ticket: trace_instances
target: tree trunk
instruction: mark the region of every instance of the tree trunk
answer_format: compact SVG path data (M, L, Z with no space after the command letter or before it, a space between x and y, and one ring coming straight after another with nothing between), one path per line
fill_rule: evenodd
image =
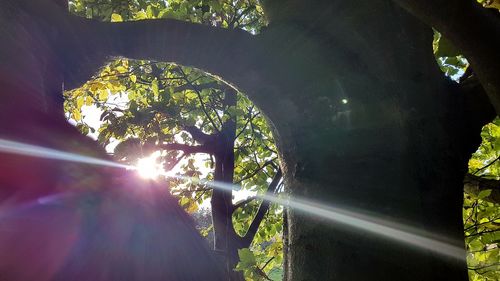
M463 112L462 97L452 92L448 82L438 68L432 53L432 30L418 22L405 12L387 1L355 1L344 4L340 15L331 7L324 7L325 14L314 26L276 24L271 26L261 38L273 55L281 50L281 56L267 57L267 78L264 99L253 99L273 123L285 173L286 186L293 197L302 198L373 217L378 224L395 224L404 228L408 226L418 229L418 234L434 237L456 247L454 257L445 256L444 249L426 250L291 209L288 215L289 243L287 281L321 280L467 280L462 219L463 178L470 154L478 144L478 139L467 136L479 134L480 126L469 126Z
M283 273L284 271L283 281L288 281L289 263L288 264L289 258L288 260L289 246L289 236L288 231L289 233L288 226L288 210L286 207L283 211L283 262Z
M232 215L234 207L232 203L232 192L225 190L213 189L211 202L215 241L215 250L223 253L225 260L225 265L228 276L228 280L235 281L244 280L242 273L233 271L239 261L238 251L241 247L240 245L241 238L234 230L232 219ZM234 170L234 141L236 134L236 122L235 118L231 118L224 123L221 130L216 137L216 144L215 161L216 167L214 177L215 181L229 184L233 184ZM237 98L236 93L232 88L225 91L224 104L225 107L236 106Z

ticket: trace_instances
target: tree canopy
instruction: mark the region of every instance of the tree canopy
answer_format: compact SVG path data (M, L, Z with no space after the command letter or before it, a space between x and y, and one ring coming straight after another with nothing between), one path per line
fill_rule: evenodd
M65 113L84 133L93 135L103 146L113 143L117 160L132 163L154 152L155 165L179 172L167 181L185 208L194 213L210 195L214 248L224 262L226 273L231 280L277 278L282 260L285 280L392 280L467 280L466 247L470 279L480 280L495 279L498 269L498 190L497 119L485 127L500 111L500 83L498 79L500 24L497 1L402 0L345 1L315 0L310 2L293 0L241 1L70 1L70 15L66 1L4 1L0 5L1 35L10 39L0 50L0 84L5 102L0 104L2 138L36 136L38 124L51 123L35 143L78 153L76 146L60 137L74 129L62 120L62 83L66 89ZM234 189L277 195L284 190L292 203L307 202L308 208L281 208L252 197L236 202ZM96 143L76 134L93 157L110 158ZM201 178L234 187L230 189L211 189ZM50 186L61 186L57 172L44 177ZM21 131L6 120L15 115L23 126ZM100 114L92 126L86 109ZM96 168L88 171L104 179L105 170ZM190 183L180 182L181 178L194 180Z
M235 91L218 79L194 68L159 62L120 58L107 64L89 81L77 89L67 92L66 111L83 133L95 136L104 147L113 141L115 159L135 165L138 159L147 157L156 152L160 152L158 160L167 172L175 168L184 176L214 180L214 156L217 152L217 134L221 134L230 120L235 120L234 159L234 183L248 195L233 203L235 210L232 214L234 230L240 236L252 242L252 251L246 249L240 250L241 264L237 267L253 280L267 278L280 279L283 255L282 250L282 207L274 205L261 209L261 202L250 194L275 193L282 189L277 186L281 176L276 174L279 167L276 148L266 119L252 103L242 93L238 93L234 104L227 104L226 97ZM77 15L111 21L136 20L168 17L227 28L243 28L254 33L263 27L265 21L259 4L251 1L178 2L143 2L131 3L107 1L70 1L70 10ZM173 193L179 196L181 205L191 213L198 211L201 205L211 199L212 191L208 186L169 177L169 185ZM99 110L101 123L96 129L85 122L85 109ZM214 228L210 224L203 232L206 236Z
M227 120L236 119L234 182L244 190L260 193L265 192L278 166L277 153L266 119L243 93L238 93L236 105L229 106L224 102L225 91L230 87L215 77L193 68L174 64L120 58L107 64L89 81L80 88L67 92L66 111L84 134L96 135L103 145L120 142L114 150L115 157L131 163L156 151L163 151L160 158L167 171L181 163L181 174L213 181L213 159L207 156L203 161L194 155L198 153L213 154L211 146L200 139L199 135L207 136L220 132ZM494 280L498 276L500 259L498 231L500 220L498 201L498 183L492 182L483 189L484 179L498 180L500 175L498 148L496 144L500 138L498 119L485 127L482 132L483 142L468 164L470 173L465 179L464 226L467 245L470 280ZM70 1L70 10L79 16L114 22L161 18L171 18L225 28L242 28L251 33L257 33L268 24L258 1L167 1L89 1ZM267 278L277 280L282 261L281 237L282 233L281 207L272 206L253 243L252 251L240 251L241 264L237 267L246 271L246 276L252 280ZM433 47L437 62L445 74L459 84L474 75L467 60L459 49L440 33L435 31ZM210 197L211 193L207 187L170 179L172 191L179 196L181 205L191 212L197 211L202 203ZM234 227L239 236L244 236L259 208L259 201L244 200L236 203L238 211L233 214ZM99 129L85 123L85 106L98 108L101 113ZM497 7L496 1L481 1L485 7ZM209 172L204 174L198 165L205 165ZM208 234L208 229L203 229L203 233ZM473 184L477 184L475 188L468 188Z

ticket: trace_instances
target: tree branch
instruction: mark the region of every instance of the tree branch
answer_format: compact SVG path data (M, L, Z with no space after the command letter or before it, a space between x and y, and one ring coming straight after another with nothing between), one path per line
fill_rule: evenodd
M477 228L480 226L482 226L488 224L495 224L495 221L500 219L500 216L492 218L490 220L486 221L480 220L484 222L474 224L464 229L464 231L467 231L472 229Z
M499 263L495 263L487 265L476 267L468 267L469 270L473 270L476 271L487 268L493 267L500 266L500 261Z
M481 128L486 124L492 121L496 115L495 109L492 106L484 89L477 79L473 76L464 80L459 84L455 84L458 89L458 94L461 94L463 96L465 105L465 111L464 113L471 126L477 126ZM471 69L470 67L467 69Z
M206 144L209 143L215 139L215 135L212 135L206 134L200 130L200 129L195 126L184 126L183 129L184 130L190 134L195 141L202 144Z
M233 211L244 205L245 205L253 201L258 197L254 196L250 196L252 197L248 197L248 198L235 203L233 207Z
M244 132L250 121L251 122L252 122L254 118L258 116L260 113L261 112L256 112L258 113L252 115L252 112L254 108L253 104L249 109L248 116L249 116L241 130L236 135L235 140Z
M467 174L464 179L464 191L471 194L478 195L480 191L492 189L491 195L483 199L495 203L500 203L500 181L491 179L488 179L477 176L471 174Z
M469 235L465 235L465 237L472 237L485 234L488 233L492 233L499 232L500 230L500 229L496 229L494 230L485 230L475 233Z
M210 147L204 145L198 146L193 146L185 144L175 143L166 143L168 144L163 144L159 145L160 148L166 150L175 150L182 151L186 154L203 153L211 154L214 153Z
M93 21L73 16L68 16L68 23L64 28L59 42L67 52L65 61L72 65L84 59L92 61L101 60L100 64L111 56L119 56L134 59L143 59L175 63L187 66L192 66L224 78L239 85L241 84L251 86L255 81L256 72L250 70L255 63L257 41L250 33L236 29L230 30L169 19L155 20L148 20L114 23ZM89 77L79 77L76 73L71 80L85 80Z
M272 257L259 269L263 271L267 265L276 257Z
M237 184L238 184L245 180L252 178L254 176L263 169L269 165L273 165L274 164L274 160L278 159L276 157L266 162L261 166L259 167L248 175L242 178L236 182L234 183Z
M473 175L477 175L480 172L485 170L489 167L496 163L499 159L500 161L500 156L497 157L489 162L489 163L477 170L473 173Z
M183 85L174 88L173 92L179 92L190 89L196 88L196 90L204 89L208 89L212 88L222 90L220 91L225 91L230 87L222 83L215 82L211 82L200 84L194 84L192 80L191 83L187 83ZM178 78L181 79L185 79L183 78Z
M180 66L179 68L178 68L181 74L182 74L185 81L196 94L200 103L202 110L207 118L210 122L216 131L219 131L218 127L215 123L206 109L205 103L204 102L202 98L200 90L189 80L187 76L184 72ZM222 122L221 125L222 127Z
M500 113L500 79L498 79L498 65L500 65L500 43L494 38L500 38L500 21L496 11L482 8L476 1L468 0L451 1L447 0L392 0L430 26L434 27L439 31L457 47L462 51L472 65L492 104L499 115ZM467 17L466 21L462 20Z
M263 200L245 236L242 239L242 243L243 247L249 247L254 238L261 223L265 215L268 211L270 206L270 202L266 200ZM279 168L268 188L265 194L274 194L282 176L282 172Z

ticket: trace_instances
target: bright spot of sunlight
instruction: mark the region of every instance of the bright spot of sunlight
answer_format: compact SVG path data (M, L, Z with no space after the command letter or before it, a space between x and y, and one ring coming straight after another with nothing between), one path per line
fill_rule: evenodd
M165 172L161 164L158 159L160 155L160 152L156 152L151 155L147 157L139 159L136 165L136 167L138 174L142 177L146 179L155 179L159 177L161 175L165 174Z
M348 103L348 99L344 99L346 98L342 99L341 101L343 104L347 104Z

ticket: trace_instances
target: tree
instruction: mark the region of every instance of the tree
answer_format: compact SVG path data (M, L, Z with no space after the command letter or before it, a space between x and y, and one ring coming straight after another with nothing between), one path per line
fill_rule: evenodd
M500 233L499 229L500 208L499 203L500 185L498 179L499 172L498 157L498 150L497 146L499 139L499 129L498 125L499 119L497 118L492 122L484 127L481 134L483 140L478 150L473 155L469 163L469 172L464 181L465 186L464 215L464 228L468 253L467 258L469 269L469 274L470 280L494 280L498 279L499 269L499 243Z
M39 29L50 27L58 31L55 38L41 37L46 42L53 42L66 51L54 57L63 57L65 84L84 79L74 66L97 65L111 55L139 59L146 58L196 67L218 76L248 95L272 122L287 187L292 195L365 212L418 226L424 231L445 236L459 247L464 248L462 217L462 183L468 159L479 143L479 131L494 115L491 105L499 110L498 52L499 22L496 12L484 9L472 1L418 1L406 0L384 1L269 1L263 3L270 23L257 37L238 30L221 29L171 20L116 23L95 22L69 16L49 3L8 2L1 6L30 14L30 21ZM288 214L289 243L287 280L349 280L384 279L413 280L438 279L467 280L465 261L459 258L444 258L433 252L415 249L291 210ZM431 51L432 34L430 26L434 27L462 51L482 85L468 89L452 84L441 75ZM20 53L15 43L6 54L33 54L32 48ZM42 98L49 85L35 87ZM31 73L22 63L16 67ZM472 20L464 22L462 16L467 14ZM41 77L40 68L36 68L35 77Z
M182 175L199 179L203 174L196 168L194 155L202 153L211 156L203 162L213 170L206 177L221 183L240 185L242 189L273 194L277 192L281 177L281 173L276 163L277 159L270 132L263 117L247 99L228 88L192 69L149 62L128 62L121 60L105 68L95 79L88 82L85 86L67 94L69 98L66 107L71 116L79 120L78 125L86 134L92 129L79 117L86 115L80 111L86 100L90 106L96 104L102 111L98 140L106 145L112 139L121 141L114 150L116 159L135 164L139 158L146 157L155 152L161 152L158 161L163 163L167 172L183 161ZM269 223L280 218L281 212L268 214L270 204L257 204L255 196L233 204L231 191L212 191L209 185L190 183L173 178L169 185L176 194L180 195L180 203L193 213L206 198L211 198L215 236L215 250L228 259L228 273L234 274L233 270L238 262L238 250L249 247L257 232L258 227L264 219ZM278 236L279 227L263 228L256 243L260 244L265 237ZM111 91L110 98L122 96L121 101L108 102L108 91L102 89L123 89L117 92ZM108 74L118 69L125 71L125 63L127 71L122 77ZM135 77L139 83L130 82L128 69L132 69ZM139 70L138 65L143 66L146 70ZM275 256L276 262L280 264L280 258ZM149 66L154 70L148 74Z
M166 170L171 170L184 159L183 175L197 178L202 175L194 165L194 155L201 153L211 155L205 162L213 169L207 178L222 183L239 185L242 189L263 193L276 194L281 177L277 162L276 150L269 129L263 116L242 94L195 69L162 63L119 59L105 66L96 77L82 87L67 93L66 110L84 133L97 129L99 141L105 145L112 140L122 141L115 149L115 158L135 164L139 157L145 157L155 151L162 151L159 162L164 162ZM261 204L255 197L233 203L232 192L213 190L207 185L184 184L183 180L174 179L169 182L174 193L180 195L180 203L193 213L203 201L210 198L215 236L214 248L226 261L228 275L232 275L232 280L242 280L241 273L233 271L238 262L238 251L249 246L254 242L254 250L261 251L259 246L268 238L280 240L281 224L259 228L259 226L281 220L281 210L265 202ZM238 26L251 30L258 30L264 17L258 15L260 7L251 2L218 2L220 6L209 8L192 2L190 7L184 2L169 2L168 8L164 2L118 5L113 5L108 1L93 2L73 1L70 6L71 10L81 16L90 15L94 18L100 18L116 21L168 16L233 28ZM279 245L267 246L256 261L238 269L247 271L247 275L267 276L259 269L266 264L266 272L275 271L281 264L282 256ZM102 112L101 119L104 123L98 128L92 129L81 118L86 114L81 111L83 105L97 106Z

